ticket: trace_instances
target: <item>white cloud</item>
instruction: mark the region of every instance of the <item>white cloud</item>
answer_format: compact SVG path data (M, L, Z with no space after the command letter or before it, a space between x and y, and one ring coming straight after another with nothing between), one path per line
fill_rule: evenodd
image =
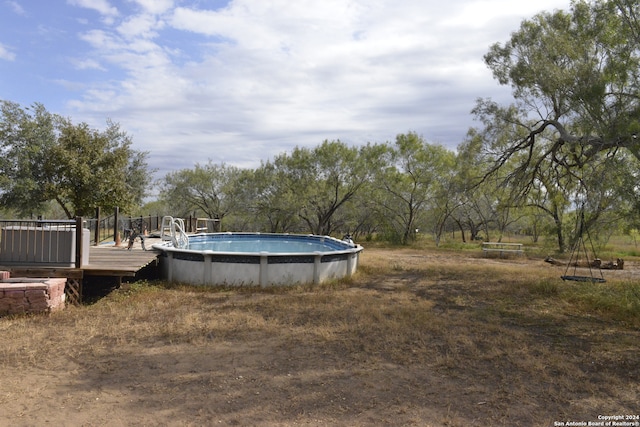
M94 70L107 71L98 61L91 59L71 59L76 68L80 70Z
M326 0L322 2L309 0L235 0L218 9L201 9L208 2L197 2L198 8L183 1L175 8L172 1L135 0L143 13L124 17L111 27L86 31L80 37L92 47L92 57L83 64L88 69L108 64L124 71L123 77L97 81L78 99L68 102L75 118L101 125L107 116L119 122L131 132L140 149L150 151L153 164L163 171L186 167L210 159L250 167L296 145L315 146L324 139L340 139L348 143L383 142L411 129L428 138L453 148L461 142L471 122L469 113L477 97L507 94L506 90L497 86L481 59L491 43L506 40L523 19L543 9L569 6L569 0L541 0L533 5L501 0L452 0L437 5L421 0ZM107 9L107 2L93 2Z
M112 51L114 49L118 48L118 45L113 36L109 33L103 30L91 30L81 34L80 37L82 40L90 44L95 50L96 48L98 54Z
M157 31L161 30L164 26L164 22L157 20L153 15L138 15L127 18L116 28L119 34L128 39L132 39L136 37L151 38L155 37L158 35Z
M146 11L145 12L152 14L162 14L171 9L174 4L174 0L133 0Z
M27 14L23 7L18 3L15 1L6 1L5 3L10 6L14 13L21 16L26 16Z
M113 19L119 15L118 9L110 4L108 0L67 0L68 4L89 9L93 10L97 12L102 15L103 19L109 24L113 22Z
M16 57L16 55L12 52L7 47L0 43L0 59L10 61L14 61Z
M514 16L518 22L519 18L530 17L542 11L553 11L557 6L559 2L555 0L540 0L533 2L515 2L511 0L469 0L471 1L458 2L459 4L456 8L456 13L449 16L442 16L441 26L445 27L451 27L466 28L471 30L494 27L502 29L501 21L513 22ZM518 28L512 28L513 31ZM564 7L568 6L569 2Z

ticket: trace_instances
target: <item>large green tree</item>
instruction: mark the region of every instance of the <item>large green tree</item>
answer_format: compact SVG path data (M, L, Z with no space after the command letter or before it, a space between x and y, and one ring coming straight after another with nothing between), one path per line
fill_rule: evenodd
M445 198L438 200L436 196L449 184L442 179L449 177L449 172L453 170L455 157L454 153L439 145L429 144L417 133L398 134L394 145L389 145L383 157L384 166L377 175L377 183L382 191L377 194L377 206L382 220L386 223L397 240L403 244L409 243L415 239L415 231L419 224L427 224L426 217L428 208L433 208L441 220L432 225L435 230L440 230L450 211ZM444 203L438 205L439 201Z
M297 147L289 154L283 154L275 158L273 163L278 173L279 184L285 186L283 190L290 195L291 208L296 210L299 217L307 226L311 233L328 235L345 225L336 220L337 214L356 194L370 178L374 169L371 162L375 159L370 155L372 151L370 146L358 148L348 146L340 141L325 141L313 149Z
M569 11L544 12L524 21L507 42L494 44L484 59L500 84L512 86L514 101L513 105L503 106L489 100L479 100L474 112L484 124L486 133L501 128L512 128L513 132L510 140L495 139L485 147L495 160L494 171L516 156L520 164L510 175L511 181L525 191L532 188L539 170L551 162L554 168L563 169L563 173L579 176L579 170L587 163L601 161L604 157L598 153L613 153L624 148L640 159L640 63L637 13L639 6L637 0L602 0L593 2L575 1Z
M295 209L297 197L289 188L285 181L279 179L279 172L273 163L267 161L255 170L245 172L245 178L243 184L243 198L245 202L247 215L251 215L251 230L267 231L272 233L298 231L296 228L299 222L299 218Z
M116 123L108 121L105 131L94 130L85 123L73 124L70 119L48 112L41 103L24 109L18 104L7 101L0 101L0 203L13 208L22 215L32 215L40 213L45 203L55 201L69 218L92 215L97 206L109 210L117 206L126 211L140 204L150 182L146 159L147 153L133 150L131 138Z
M197 163L193 169L184 169L172 172L167 174L161 184L161 192L160 197L165 200L176 216L187 216L194 212L203 214L209 218L213 218L222 221L229 215L239 210L241 199L240 184L241 170L236 167L224 164L215 164L210 160L205 165Z

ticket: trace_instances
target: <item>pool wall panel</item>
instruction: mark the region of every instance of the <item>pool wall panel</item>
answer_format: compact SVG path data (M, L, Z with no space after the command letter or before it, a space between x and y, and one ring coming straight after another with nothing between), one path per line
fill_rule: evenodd
M319 283L334 279L350 276L356 272L362 246L345 246L340 249L340 241L323 236L316 236L323 240L332 239L331 244L337 249L333 252L320 252L301 254L279 254L264 252L250 254L246 253L223 253L208 251L193 251L177 249L163 245L154 245L154 249L160 249L165 253L161 257L161 270L164 277L169 281L202 285L255 286L272 286ZM313 238L305 235L304 240Z

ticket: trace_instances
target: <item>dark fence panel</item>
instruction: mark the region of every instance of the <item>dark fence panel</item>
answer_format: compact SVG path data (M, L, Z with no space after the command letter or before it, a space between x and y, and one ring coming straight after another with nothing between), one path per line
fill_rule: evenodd
M83 221L79 218L75 220L0 220L0 265L14 266L19 265L57 267L79 267L84 263L88 263L89 230L81 225ZM75 231L78 228L82 229L79 233Z

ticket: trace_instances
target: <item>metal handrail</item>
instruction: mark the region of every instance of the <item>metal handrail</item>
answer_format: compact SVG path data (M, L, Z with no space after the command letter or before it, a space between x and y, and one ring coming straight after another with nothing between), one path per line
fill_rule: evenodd
M171 241L174 247L179 248L184 248L188 246L189 242L189 238L184 229L184 220L180 218L174 218L170 216L164 216L162 221L161 234L161 239L164 241ZM169 231L169 235L165 235L165 231Z

